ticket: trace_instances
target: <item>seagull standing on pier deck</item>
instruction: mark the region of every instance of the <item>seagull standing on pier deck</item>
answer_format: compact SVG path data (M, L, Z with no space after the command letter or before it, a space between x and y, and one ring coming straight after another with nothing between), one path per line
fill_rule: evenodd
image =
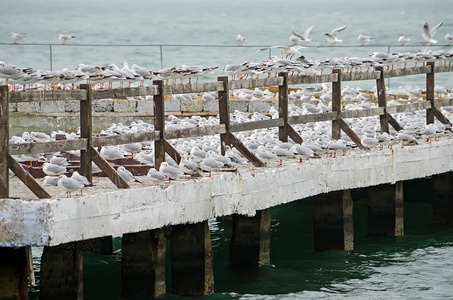
M59 178L57 185L59 187L67 192L67 198L70 198L71 196L71 192L76 190L81 189L84 187L84 184L74 179L70 178L69 178L65 175L60 175Z

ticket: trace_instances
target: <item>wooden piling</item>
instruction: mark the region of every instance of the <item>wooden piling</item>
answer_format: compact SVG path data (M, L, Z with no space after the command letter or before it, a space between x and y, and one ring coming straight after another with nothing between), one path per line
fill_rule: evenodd
M163 229L156 229L143 232L124 234L122 240L122 250L121 273L122 282L121 293L122 297L147 297L156 298L164 296L166 292L166 284L165 280L166 272L166 238Z
M350 190L346 190L342 191L336 191L317 195L313 197L313 205L314 243L314 247L317 252L334 249L339 250L353 250L354 245L353 238L353 216L352 212L353 208L352 196Z
M9 123L8 119L9 111L8 98L9 92L9 88L7 85L0 86L0 150L1 148L0 155L0 198L9 198L9 181L8 160L9 138Z
M51 247L44 247L44 249L41 260L40 285L40 300L59 300L63 299L72 300L78 300L83 299L83 255L81 247L79 247L77 242L73 242Z
M342 109L341 98L341 69L335 69L331 71L333 72L331 73L338 74L338 79L336 82L332 82L332 112L336 112L337 114L337 119L333 120L332 123L332 138L337 140L341 138L341 125L339 120L341 113Z
M447 173L440 174L431 176L432 186L432 190L433 194L432 199L433 217L433 223L438 224L453 224L453 175L452 171Z
M83 101L80 101L80 137L87 139L87 146L85 150L80 150L80 174L86 177L90 183L92 180L92 165L91 161L92 139L92 96L91 85L87 84L83 84L79 87L87 92L87 99Z
M155 154L154 164L156 170L159 170L161 164L165 159L165 147L164 143L165 133L164 135L165 129L165 105L164 101L163 80L153 80L153 85L156 85L158 89L158 94L153 96L154 108L154 128L159 131L159 139L155 140L154 146Z
M383 107L384 109L384 114L379 116L380 120L380 123L381 133L385 133L383 132L389 133L389 123L387 111L386 112L387 106L386 92L384 71L382 66L378 66L380 67L376 67L376 70L380 72L380 78L376 79L376 83L378 102L379 107Z
M16 248L0 247L0 300L28 300L28 285L27 276L28 278L26 252L25 247Z
M427 101L431 104L431 108L426 109L426 124L430 124L434 123L434 110L430 109L434 107L435 97L434 99L435 75L435 62L428 62L427 65L431 67L431 71L430 72L426 74L426 101Z
M384 184L376 186L371 186L367 188L368 198L368 235L373 236L402 236L404 233L404 213L403 190L403 182L398 182L394 184Z
M229 99L229 91L228 76L221 76L217 78L219 82L222 82L223 86L223 91L218 91L219 105L219 118L220 124L225 124L226 133L220 134L221 148L221 154L225 156L225 145L230 145L231 143L230 138L229 140L230 134L230 122Z
M285 122L284 122L283 126L279 126L279 140L283 142L287 142L288 140L287 124L288 114L288 73L286 72L281 72L283 73L279 73L279 77L283 77L283 81L282 84L278 86L278 106L279 118L283 118Z
M230 264L247 265L259 265L257 263L270 264L270 232L271 218L270 209L257 211L255 216L249 217L235 214L233 217L233 231L230 243L229 252L229 260Z
M202 296L214 293L213 255L213 251L209 232L208 221L204 221L200 223L180 225L174 226L171 235L171 279L172 293L177 295L196 296Z

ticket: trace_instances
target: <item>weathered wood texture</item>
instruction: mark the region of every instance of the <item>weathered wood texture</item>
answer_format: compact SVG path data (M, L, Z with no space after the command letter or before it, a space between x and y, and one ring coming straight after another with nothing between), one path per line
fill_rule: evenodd
M163 141L165 133L165 109L164 96L163 88L164 88L162 80L154 80L153 84L157 86L158 90L158 94L154 96L154 126L155 130L159 131L159 138L154 142L155 156L154 161L156 170L159 170L161 164L165 159L165 152L164 145Z
M244 123L239 123L231 124L230 127L231 127L230 131L233 132L247 131L251 130L267 128L275 127L284 126L284 120L280 118L278 119L272 119L260 121L256 121Z
M266 87L273 86L277 86L282 84L283 79L280 77L271 77L273 78L257 79L240 80L230 81L229 84L229 89L231 90L249 88L249 89L254 88Z
M306 115L294 116L288 117L288 124L302 124L316 122L327 121L331 121L336 119L337 117L337 113L335 112L328 112L330 113L326 113L316 114Z
M222 83L218 82L212 82L208 83L199 83L185 84L165 85L163 89L163 92L164 96L176 94L200 93L207 92L211 92L220 91L224 90L224 87ZM157 90L156 93L157 95Z
M222 83L223 87L223 91L218 91L219 107L219 120L221 125L225 126L225 133L220 133L221 149L221 154L225 156L225 145L230 145L229 137L230 127L230 120L229 97L229 91L228 76L222 76L218 77L218 81Z
M434 100L435 100L434 96L435 78L434 67L435 63L433 62L429 62L428 65L429 66L431 70L430 72L426 74L426 101L430 103L431 107L426 109L426 124L430 124L434 123L435 111L435 109L433 109L434 105Z
M206 136L226 133L226 128L224 124L219 124L221 125L212 125L204 127L198 127L182 129L174 130L169 130L165 131L165 136L164 134L165 139L191 138L192 137Z
M51 91L34 91L16 92L10 93L10 97L9 102L12 103L22 102L41 101L53 101L76 100L86 100L87 96L86 95L86 91L82 90L65 91L63 90L55 90Z
M9 154L14 155L25 154L48 153L63 151L76 150L80 149L84 151L87 147L87 139L77 139L75 140L63 140L44 142L29 143L9 144Z
M333 120L332 121L332 138L338 140L341 136L341 129L339 119L339 115L341 115L342 108L341 99L341 86L342 78L343 78L341 69L335 69L331 72L338 74L338 81L332 83L332 111L336 113L337 114L337 118Z
M323 75L303 76L292 76L288 77L288 84L290 85L305 84L312 84L330 82L336 82L338 79L338 75L334 73L330 74Z
M384 70L384 74L386 78L399 77L403 76L414 75L430 73L431 71L431 66L421 66L419 67L403 68L399 68L391 70Z
M92 142L94 147L117 145L140 142L150 142L159 139L160 131L154 131L150 132L145 132L130 134L123 134L119 135L109 136L94 137Z
M279 136L279 140L283 142L287 142L288 140L287 125L286 127L288 116L288 73L281 73L280 72L279 77L283 78L283 81L281 85L279 85L278 96L278 105L279 119L283 119L284 123L283 125L278 127L280 129L278 130Z
M8 95L8 86L0 86L0 198L9 198L9 183L8 176L9 178L8 169L8 152L4 150L8 149L9 141L9 123L8 118L9 114Z
M382 67L380 67L376 70L381 73L381 74L380 78L376 80L377 93L378 101L379 108L382 108L383 110L382 114L380 114L380 123L381 133L385 132L389 134L389 124L388 115L386 111L387 105L386 92L385 81L384 72Z
M87 94L87 100L80 103L80 137L86 139L87 145L85 150L80 150L80 169L79 173L87 178L89 182L92 182L92 166L91 159L92 137L92 94L91 85L85 84L81 85L81 89L85 90Z
M340 115L343 118L360 118L372 116L380 116L385 115L385 108L383 107L376 107L378 108L373 108L365 110L350 110L342 111Z
M341 73L341 81L355 81L370 80L374 80L379 79L381 75L380 72L379 72L371 71L373 72L368 72L360 73L356 72L348 73Z
M124 180L108 162L98 153L96 149L92 148L91 153L91 158L92 160L104 173L118 188L130 188L129 184Z
M153 85L149 86L137 87L126 88L102 89L92 91L92 100L99 99L114 98L137 97L145 97L151 95L156 95L158 92L157 87Z

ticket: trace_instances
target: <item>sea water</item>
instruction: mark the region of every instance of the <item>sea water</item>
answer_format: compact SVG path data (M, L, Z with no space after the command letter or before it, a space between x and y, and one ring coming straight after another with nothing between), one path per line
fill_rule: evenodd
M149 1L141 0L79 0L69 1L3 0L0 22L0 62L38 69L75 69L79 63L106 65L124 60L155 70L165 67L199 64L209 66L219 66L215 74L204 80L215 80L216 76L224 75L222 69L226 64L265 60L271 53L256 50L266 46L288 45L292 29L301 32L313 24L310 43L299 43L309 48L301 50L307 59L322 59L347 56L365 57L375 51L415 52L421 49L423 21L427 21L432 26L444 21L436 36L440 44L431 50L449 50L444 41L445 33L453 33L453 24L450 20L451 0L420 1L406 0L391 1L327 0L312 1L228 0ZM271 250L271 265L263 265L251 270L236 269L228 265L228 246L231 235L231 223L210 220L214 257L215 293L203 299L390 299L449 299L453 292L452 268L453 264L453 227L431 225L431 206L427 197L417 193L407 196L411 189L405 188L405 236L396 238L374 238L366 236L366 199L357 199L354 203L355 225L355 251L329 251L315 254L313 248L311 199L304 199L272 209ZM121 240L117 236L114 240L115 253L109 256L86 253L84 257L84 275L85 299L120 299ZM343 25L348 27L339 35L343 43L327 48L323 34ZM391 86L405 85L424 86L424 75L391 80ZM436 84L453 87L450 74L436 75ZM358 47L357 37L359 33L372 36L373 40L364 47ZM26 35L26 39L13 46L9 36L10 31ZM60 32L77 36L63 47L57 37ZM405 47L398 46L396 41L401 34L408 34L412 41ZM39 284L40 249L34 249L34 260ZM244 47L237 47L235 37L239 33L246 38ZM30 292L30 299L38 299L39 285ZM355 83L366 88L373 88L373 81ZM184 298L168 294L167 299ZM279 55L278 50L273 49L271 55Z
M444 38L447 33L453 34L453 24L450 20L450 0L423 1L417 0L389 0L371 1L349 0L321 0L317 1L287 0L278 1L266 0L168 0L164 1L150 0L81 0L71 1L49 0L3 0L0 24L0 60L15 65L40 69L60 70L64 68L75 69L79 63L107 66L111 64L120 65L121 60L126 60L130 65L134 63L155 71L164 68L185 65L199 65L219 67L213 75L207 76L203 80L215 80L217 76L224 75L223 68L228 64L241 63L245 61L259 62L266 59L271 55L281 55L279 49L256 51L269 46L289 46L289 37L293 30L301 33L310 26L314 26L309 36L310 42L298 43L309 48L300 50L307 59L325 59L337 57L367 57L374 51L393 52L416 52L422 49L423 22L427 21L431 28L443 21L444 23L435 36L439 44L431 46L427 50L450 50ZM425 76L420 75L392 80L392 87L411 85L425 86ZM324 34L343 25L348 27L338 35L342 42L330 47L326 42ZM453 87L449 74L439 74L436 83L449 88ZM23 34L27 37L15 46L9 35L10 31ZM359 47L358 34L370 35L373 39L364 47ZM61 33L77 36L64 46L57 37ZM401 34L407 34L411 41L402 48L396 41ZM349 83L366 89L374 86L374 81ZM237 47L236 34L245 36L244 47Z

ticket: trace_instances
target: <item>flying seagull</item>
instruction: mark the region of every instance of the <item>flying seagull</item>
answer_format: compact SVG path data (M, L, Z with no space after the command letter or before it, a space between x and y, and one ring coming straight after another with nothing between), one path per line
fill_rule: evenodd
M337 28L333 30L329 33L325 33L326 38L326 42L330 44L331 46L336 44L338 42L342 42L342 40L339 40L338 37L339 32L344 31L342 30L346 29L346 26L342 26L342 27Z

